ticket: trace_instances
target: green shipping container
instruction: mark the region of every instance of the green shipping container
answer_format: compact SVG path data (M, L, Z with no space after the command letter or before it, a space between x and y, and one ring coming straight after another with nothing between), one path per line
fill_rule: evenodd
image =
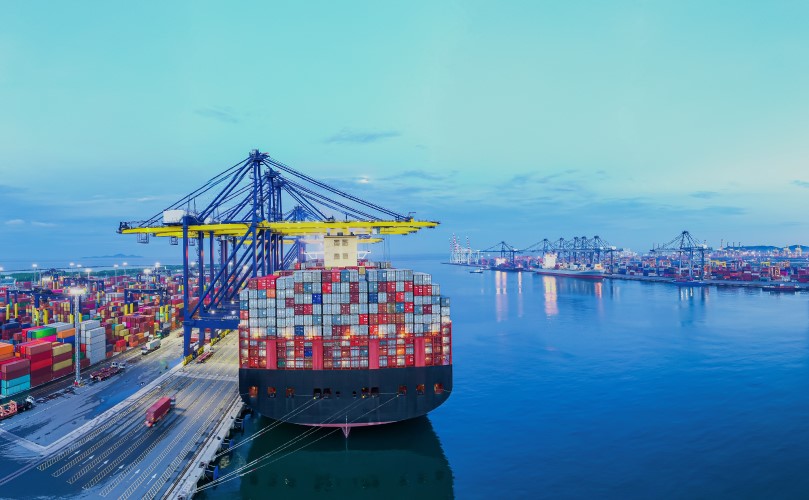
M56 335L56 329L52 327L43 327L33 331L33 339L40 339L45 337L52 336Z

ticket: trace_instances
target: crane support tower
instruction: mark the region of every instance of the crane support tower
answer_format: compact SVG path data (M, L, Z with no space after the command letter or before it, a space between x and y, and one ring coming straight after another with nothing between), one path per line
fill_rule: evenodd
M184 328L184 354L189 357L192 331L198 329L200 348L204 345L206 328L212 332L238 328L238 294L248 279L286 269L305 258L301 238L316 236L354 235L369 243L387 235L407 235L424 228L435 228L439 222L418 220L357 197L321 182L274 159L256 149L243 160L210 179L200 187L146 220L121 222L118 229L119 234L135 234L139 243L148 243L151 237L165 237L181 248L183 268ZM193 298L190 284L192 273L196 275L198 288ZM285 214L283 206L292 206Z

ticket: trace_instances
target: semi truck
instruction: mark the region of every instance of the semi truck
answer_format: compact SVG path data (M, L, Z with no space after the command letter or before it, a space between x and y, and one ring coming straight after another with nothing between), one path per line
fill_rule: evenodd
M0 421L11 417L17 414L33 408L35 403L34 398L29 395L25 400L19 403L13 400L0 406Z
M172 398L166 397L162 397L147 409L145 423L146 427L151 427L168 413L172 406Z
M141 347L141 354L144 355L148 354L153 351L160 348L161 344L160 339L154 339L149 341Z
M94 381L99 382L111 377L123 371L122 367L118 363L113 363L111 366L100 369L91 373L90 379Z

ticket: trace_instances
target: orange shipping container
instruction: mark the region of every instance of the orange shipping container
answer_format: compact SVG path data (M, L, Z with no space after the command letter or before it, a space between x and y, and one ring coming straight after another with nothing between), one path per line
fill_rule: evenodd
M0 355L8 354L12 354L13 356L14 350L14 346L11 344L4 343L0 343Z
M58 338L62 339L71 337L75 335L75 330L74 328L70 328L57 333L57 338Z

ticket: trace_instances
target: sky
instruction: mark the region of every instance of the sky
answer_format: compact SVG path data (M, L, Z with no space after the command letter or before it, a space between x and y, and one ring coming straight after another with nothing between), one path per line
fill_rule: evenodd
M503 240L519 248L542 240L597 235L617 246L642 252L687 230L716 248L722 241L781 245L809 242L809 50L809 3L785 1L615 1L403 2L6 2L0 36L0 266L27 269L34 260L71 260L122 253L179 262L179 250L162 241L140 246L133 236L116 235L119 222L150 217L257 148L299 170L399 212L441 222L439 228L391 241L391 247L407 253L447 254L453 233L480 250Z

